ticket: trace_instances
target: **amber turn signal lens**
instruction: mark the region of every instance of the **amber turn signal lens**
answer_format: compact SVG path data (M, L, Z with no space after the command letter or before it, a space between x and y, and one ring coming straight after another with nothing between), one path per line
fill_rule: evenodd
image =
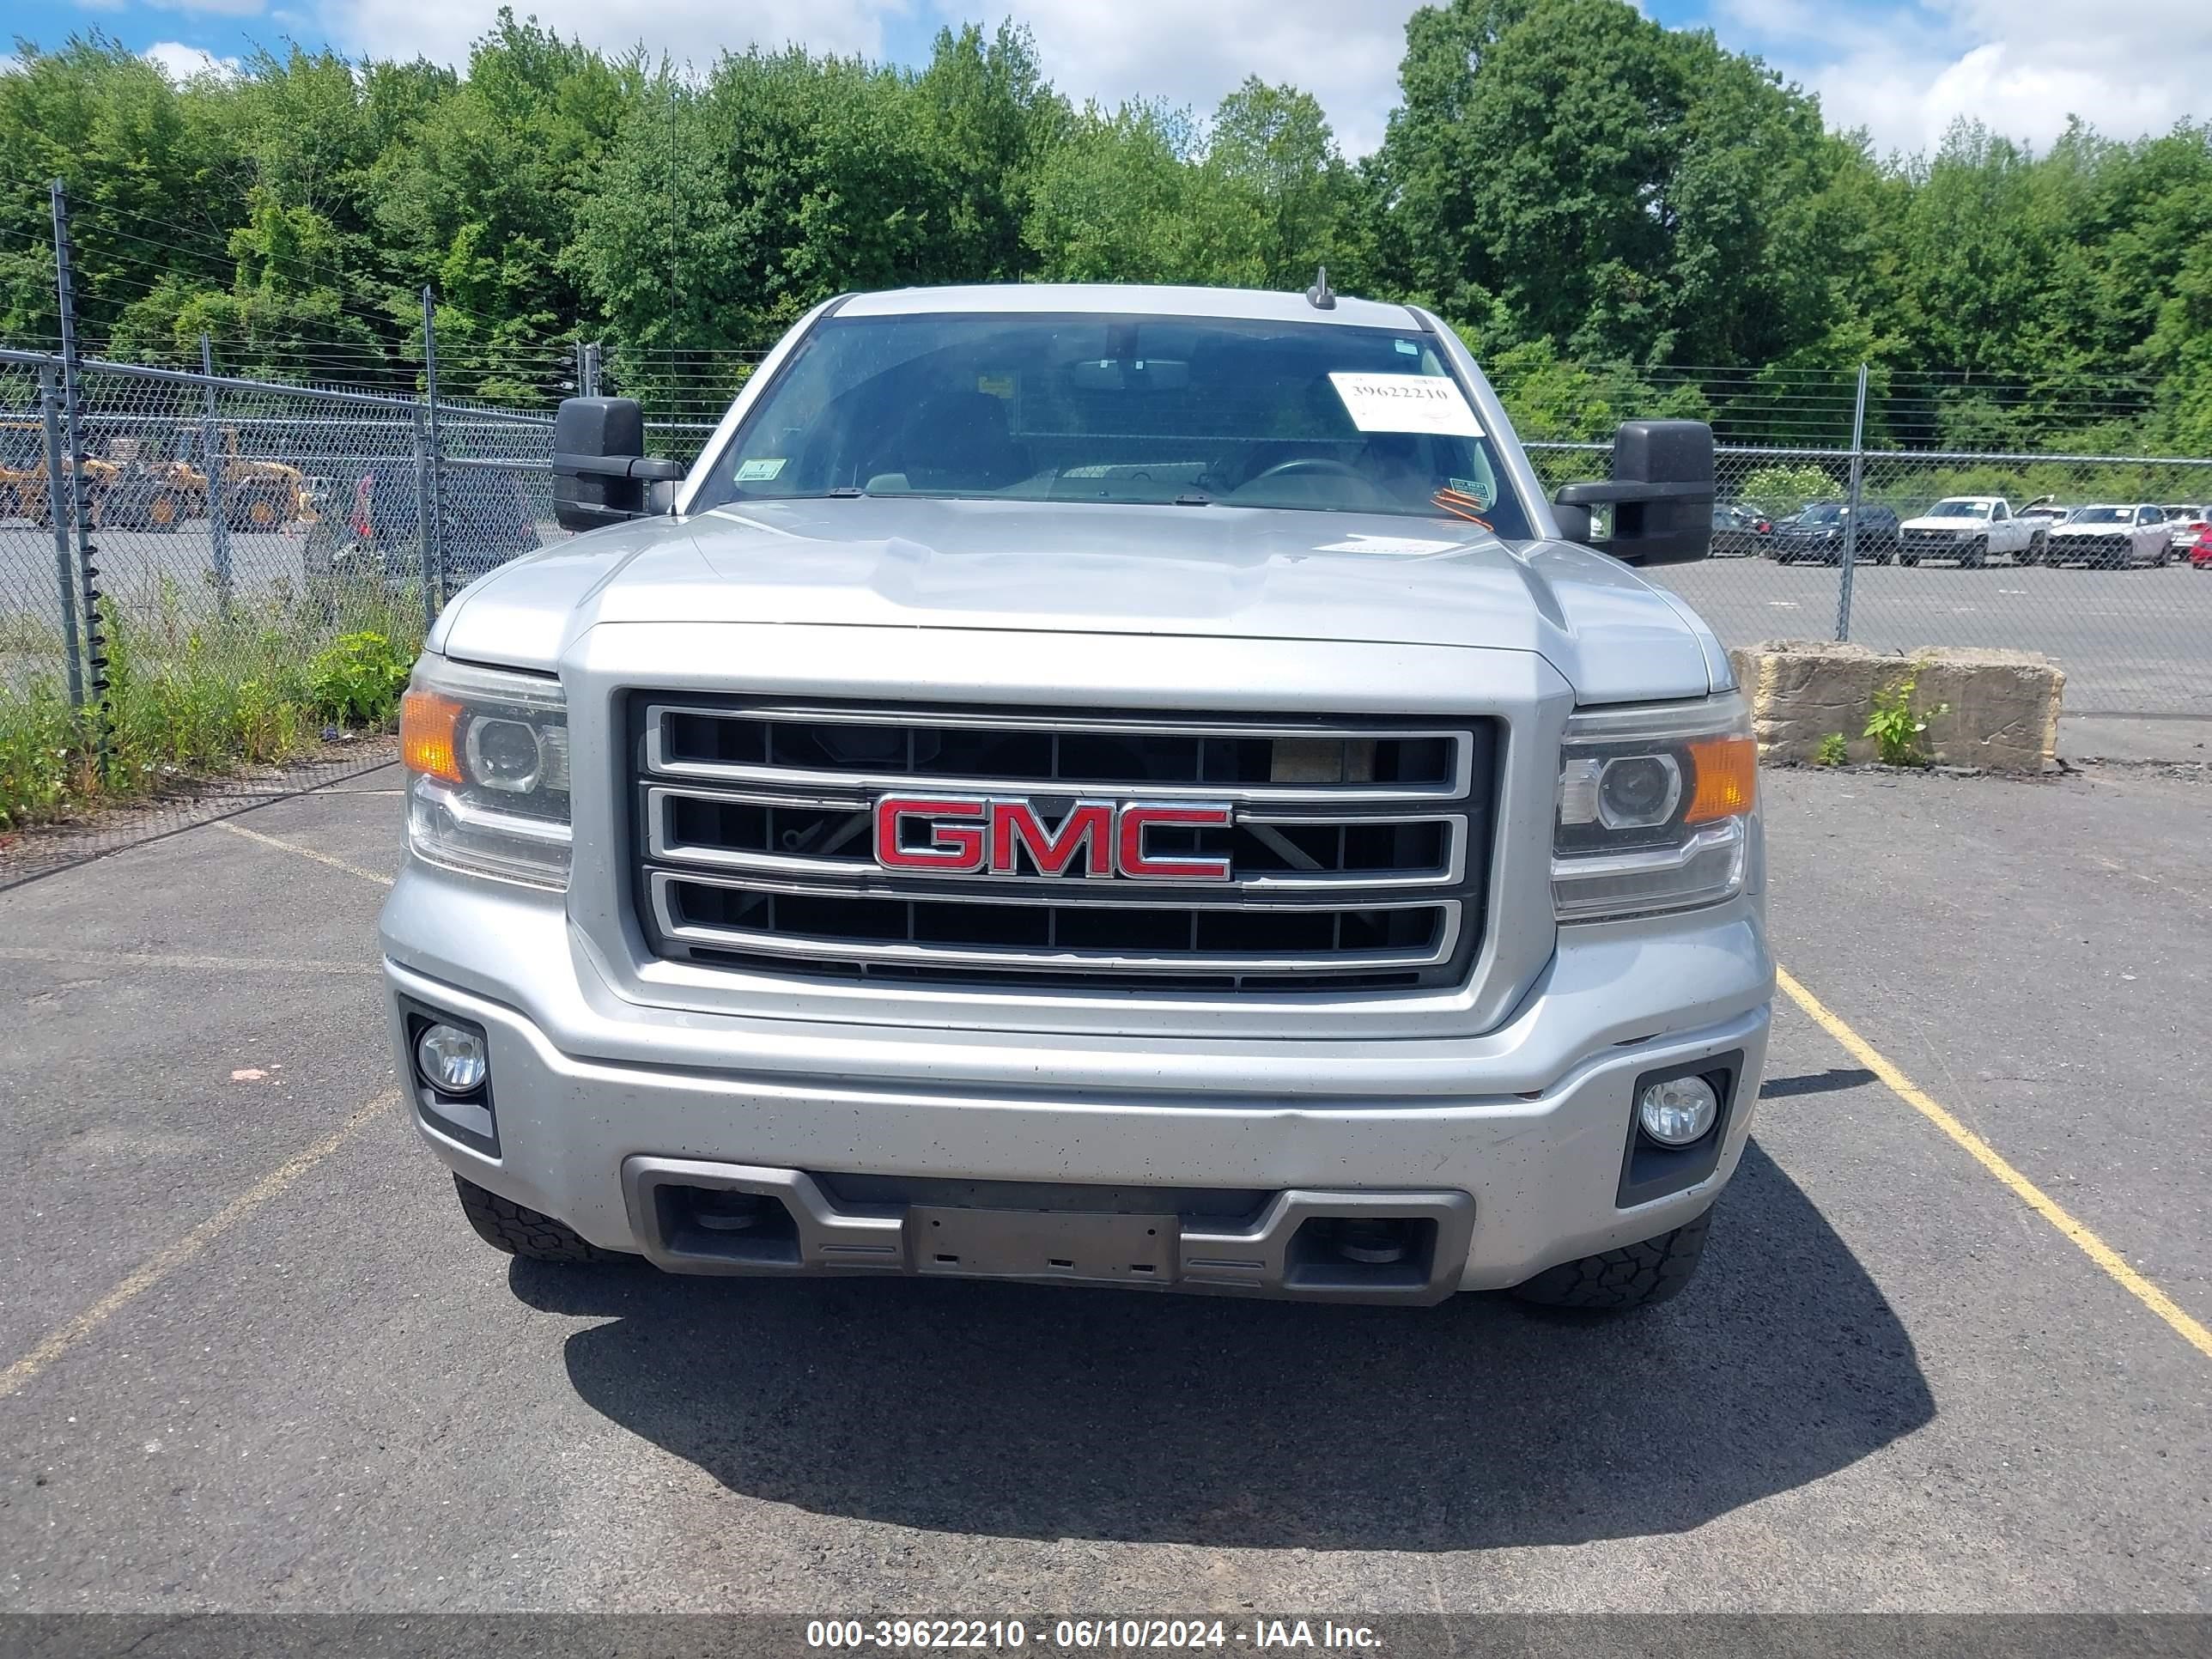
M1683 822L1693 824L1747 815L1753 811L1756 799L1756 743L1749 737L1734 736L1691 740L1686 745L1694 773L1693 793Z
M465 781L459 765L457 732L464 710L461 703L433 693L410 690L403 697L400 727L402 760L408 770L459 785Z

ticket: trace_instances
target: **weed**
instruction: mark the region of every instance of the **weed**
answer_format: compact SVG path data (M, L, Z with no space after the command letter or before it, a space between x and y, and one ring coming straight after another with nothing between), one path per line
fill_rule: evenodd
M1823 767L1838 767L1845 764L1849 759L1846 739L1842 732L1832 732L1821 738L1812 757L1812 764Z
M385 724L392 719L410 676L411 656L403 654L384 634L361 630L342 635L316 656L310 677L314 710L320 717L341 723L363 726Z
M1873 708L1863 735L1876 741L1878 759L1887 766L1911 767L1927 764L1927 758L1920 750L1920 738L1928 729L1929 720L1948 711L1948 705L1941 705L1917 714L1911 707L1917 674L1908 674L1904 679L1874 693Z
M128 606L103 599L100 616L107 647L107 766L99 766L95 710L73 708L53 667L64 655L58 629L15 628L4 644L15 666L0 678L0 831L14 830L106 799L124 799L256 765L283 763L314 744L328 725L371 729L389 724L420 634L420 611L400 599L356 594L344 611L349 631L332 638L328 615L276 593L209 616L169 583Z

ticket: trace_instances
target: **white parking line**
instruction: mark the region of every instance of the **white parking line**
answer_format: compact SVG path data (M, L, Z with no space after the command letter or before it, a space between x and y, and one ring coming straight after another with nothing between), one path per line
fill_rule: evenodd
M286 973L347 975L375 975L380 970L373 962L356 963L291 958L257 958L210 955L71 949L27 946L0 946L0 960L31 962L102 968L174 969L247 973Z
M244 828L228 821L216 823L212 827L274 848L285 851L386 887L394 885L394 878L367 869L309 848Z

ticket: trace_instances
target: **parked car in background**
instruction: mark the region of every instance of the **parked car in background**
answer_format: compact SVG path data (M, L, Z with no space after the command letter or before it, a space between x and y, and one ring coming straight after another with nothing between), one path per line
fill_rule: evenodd
M1943 499L1900 526L1899 563L1915 567L1924 559L1954 559L1962 568L1980 568L1992 555L2005 555L2023 564L2037 562L2046 534L2040 526L2014 514L2008 500L1997 497L1957 497Z
M1764 551L1774 528L1772 520L1752 507L1741 505L1715 507L1712 511L1712 557L1754 557Z
M2169 529L2170 542L2176 554L2185 554L2212 520L2212 508L2203 505L2169 505L2162 507Z
M2171 536L2164 509L2152 503L2093 505L2078 508L2067 522L2051 532L2045 559L2050 564L2083 563L2094 568L2124 568L2142 565L2161 566L2170 562L2172 552Z
M2201 531L2196 541L2191 544L2187 550L2187 557L2192 567L2200 570L2212 570L2212 524L2208 524Z
M1852 510L1847 502L1826 501L1808 505L1790 522L1777 527L1769 546L1777 563L1808 562L1840 565ZM1900 524L1893 509L1880 504L1863 502L1857 510L1857 531L1854 555L1856 562L1888 564L1899 553Z
M2017 511L2015 517L2029 525L2032 532L2039 532L2041 539L2032 541L2029 557L2024 562L2034 562L2041 552L2050 531L2066 520L2075 509L2073 506L2060 503L2056 497L2045 495L2036 499Z

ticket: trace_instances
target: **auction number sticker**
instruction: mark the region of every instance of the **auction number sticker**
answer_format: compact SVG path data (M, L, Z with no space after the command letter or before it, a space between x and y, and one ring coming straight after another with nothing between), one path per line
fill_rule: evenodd
M1483 434L1476 416L1456 382L1443 376L1358 372L1333 372L1328 377L1356 427L1362 431L1477 437Z

